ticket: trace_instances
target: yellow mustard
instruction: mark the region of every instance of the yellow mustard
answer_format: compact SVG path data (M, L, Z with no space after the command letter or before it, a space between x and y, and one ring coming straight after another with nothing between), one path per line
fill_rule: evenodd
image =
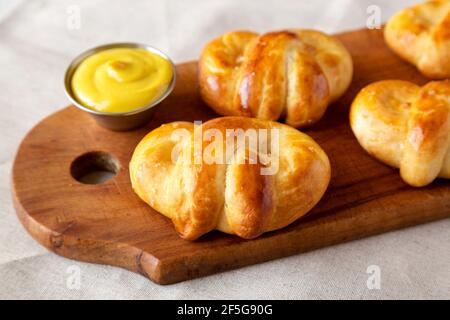
M173 75L171 63L166 59L157 54L141 48L115 48L98 52L88 57L78 66L73 75L71 83L73 93L79 103L92 109L103 112L128 112L145 106L157 99L166 91L171 82Z

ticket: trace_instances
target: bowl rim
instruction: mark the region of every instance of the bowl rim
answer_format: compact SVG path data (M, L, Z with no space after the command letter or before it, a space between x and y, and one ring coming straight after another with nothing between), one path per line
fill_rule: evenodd
M91 114L96 115L117 117L118 116L128 116L137 114L145 111L157 105L169 95L174 89L176 81L176 67L171 58L162 51L152 46L135 42L119 42L115 43L109 43L97 46L82 52L73 59L65 71L64 80L65 95L73 105L82 110ZM156 54L167 60L170 64L172 69L172 79L166 90L158 99L154 100L149 104L145 106L130 111L122 112L106 112L95 110L85 106L78 102L73 93L71 83L72 78L75 71L78 67L85 59L94 54L109 49L113 49L116 48L140 48Z

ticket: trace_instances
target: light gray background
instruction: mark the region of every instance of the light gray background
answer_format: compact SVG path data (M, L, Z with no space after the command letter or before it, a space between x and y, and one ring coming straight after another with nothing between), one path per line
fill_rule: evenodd
M136 41L151 44L165 51L177 62L196 59L204 43L213 37L226 31L243 28L261 31L294 27L316 28L331 33L365 26L367 18L366 10L369 4L380 5L383 22L397 10L416 1L362 0L269 1L219 0L192 1L174 0L159 1L95 0L84 1L0 0L0 298L95 298L132 299L163 298L179 299L216 298L235 299L244 298L319 299L330 298L450 298L450 219L445 220L348 243L170 286L158 286L139 275L117 268L76 262L56 256L37 244L23 229L15 216L10 197L10 178L13 156L20 141L27 131L42 118L68 104L63 92L63 73L71 58L84 50L102 43L121 41ZM369 265L378 265L381 270L381 290L368 290L366 283L368 276L366 270ZM81 9L81 28L76 30L67 29L68 7L75 4ZM68 268L74 265L81 269L81 286L79 290L67 288Z

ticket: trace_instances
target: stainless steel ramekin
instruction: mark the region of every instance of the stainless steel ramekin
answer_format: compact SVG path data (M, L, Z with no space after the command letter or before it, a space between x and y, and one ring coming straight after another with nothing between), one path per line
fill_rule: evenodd
M123 131L135 129L143 125L149 121L154 111L154 107L167 97L172 91L175 85L176 79L176 69L174 64L170 58L163 52L153 47L147 45L136 43L113 43L96 47L82 53L73 60L66 71L64 81L66 95L72 104L78 108L90 114L96 121L100 125L108 129L116 131ZM96 53L111 48L142 48L158 55L169 61L172 67L172 80L167 89L159 98L148 105L128 112L102 112L94 110L84 106L77 101L73 93L71 84L73 73L83 60Z

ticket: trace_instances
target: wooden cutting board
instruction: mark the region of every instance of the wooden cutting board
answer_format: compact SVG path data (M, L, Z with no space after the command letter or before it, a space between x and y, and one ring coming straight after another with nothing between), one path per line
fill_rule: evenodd
M381 31L365 29L336 35L352 53L354 64L354 77L351 87L342 99L330 107L322 120L306 132L320 144L329 156L332 168L331 183L323 199L310 213L282 230L268 233L254 240L245 240L218 232L212 232L193 242L182 240L176 233L170 221L150 208L132 192L129 177L128 164L135 146L146 133L164 123L180 120L207 120L217 116L200 99L197 88L197 64L193 62L177 65L178 83L172 95L158 107L151 122L144 128L129 132L112 132L100 127L86 114L70 106L46 118L30 131L20 146L13 166L12 183L13 197L17 214L27 231L40 243L57 254L77 260L119 266L144 275L159 284L168 284L285 256L450 216L450 183L440 179L425 188L415 189L402 182L397 171L374 160L359 146L350 129L348 122L348 112L351 101L362 87L374 81L385 79L405 79L420 84L427 82L413 67L399 59L384 44ZM114 155L120 164L120 170L115 177L101 184L83 184L72 178L71 164L78 156L94 151L99 151Z

